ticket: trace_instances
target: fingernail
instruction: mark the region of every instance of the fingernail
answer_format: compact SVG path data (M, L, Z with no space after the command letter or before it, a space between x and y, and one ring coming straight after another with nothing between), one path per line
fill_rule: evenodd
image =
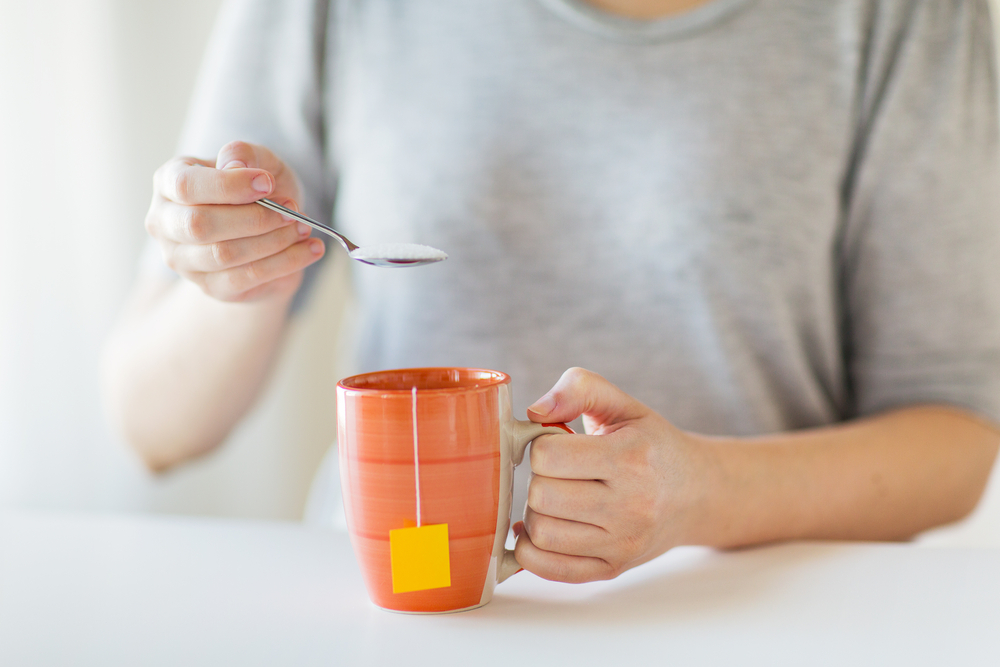
M226 169L247 168L247 165L243 162L238 160L234 160L227 163L223 168L224 170Z
M516 522L512 527L513 532L515 537L519 537L523 531L524 527L522 522Z
M263 193L267 193L271 191L271 180L269 175L265 174L261 174L253 179L252 186L255 191Z
M548 414L556 407L556 400L550 394L546 394L527 409L528 411L533 412L538 415L543 416Z
M311 253L315 255L320 255L323 250L323 243L318 239L314 239L309 242Z
M297 225L297 230L299 235L304 237L310 234L311 228L304 223L300 222Z

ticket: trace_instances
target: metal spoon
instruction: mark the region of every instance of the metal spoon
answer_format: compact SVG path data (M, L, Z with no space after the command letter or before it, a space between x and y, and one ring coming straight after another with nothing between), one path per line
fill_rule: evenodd
M352 252L360 248L343 235L326 225L276 203L264 197L256 202L262 206L303 223L334 238L345 248L353 260L370 265L386 268L399 268L419 266L441 261L447 257L443 252L440 257L426 258L418 258L378 257L366 256L365 258L355 257Z

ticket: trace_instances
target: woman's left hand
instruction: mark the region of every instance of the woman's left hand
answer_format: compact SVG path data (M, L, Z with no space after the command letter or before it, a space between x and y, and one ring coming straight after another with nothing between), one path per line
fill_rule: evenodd
M687 539L699 520L711 458L693 434L686 433L597 374L576 367L565 372L555 386L528 410L531 421L542 423L569 422L583 414L587 435L554 434L538 437L532 445L530 459L533 472L524 522L515 525L517 559L524 568L546 579L573 583L614 578L626 570L658 556Z

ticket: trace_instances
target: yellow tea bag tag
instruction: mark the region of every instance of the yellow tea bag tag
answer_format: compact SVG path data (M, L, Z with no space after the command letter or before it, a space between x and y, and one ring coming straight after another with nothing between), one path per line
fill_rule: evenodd
M447 587L451 586L447 523L390 530L390 550L393 593L401 593Z

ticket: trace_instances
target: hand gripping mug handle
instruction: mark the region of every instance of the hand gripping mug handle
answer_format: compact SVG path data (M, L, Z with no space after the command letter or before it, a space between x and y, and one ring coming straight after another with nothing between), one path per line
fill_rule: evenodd
M534 439L544 434L575 433L570 427L562 423L541 424L529 421L514 420L513 426L512 449L510 455L513 466L517 466L522 462L526 448ZM497 584L501 583L523 569L517 561L513 550L505 548L497 568Z

